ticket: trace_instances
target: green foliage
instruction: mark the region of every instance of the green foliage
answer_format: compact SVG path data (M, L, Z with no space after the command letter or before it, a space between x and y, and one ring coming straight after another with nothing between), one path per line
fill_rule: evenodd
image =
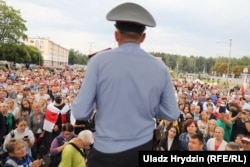
M44 61L43 57L39 49L33 46L26 46L25 48L27 51L30 57L31 58L28 60L31 60L27 62L33 64L43 65Z
M39 56L40 58L40 63L42 66L43 62L43 59L41 54L39 50L36 48L32 46L28 46L23 44L16 45L18 44L7 43L7 44L0 46L0 60L6 60L12 62L24 63L35 64L39 64Z
M2 0L0 0L0 46L5 44L8 43L19 43L24 40L27 39L27 35L23 32L27 31L25 24L26 21L22 18L19 10L15 10L13 7L9 6L7 6L5 2Z
M84 55L78 51L73 50L75 49L70 49L69 52L69 62L68 60L69 65L78 64L86 65L88 61L88 57L85 55Z
M238 65L234 65L236 66L232 66L231 71L233 71L233 72L237 78L238 77L239 77L243 71L243 68L245 67Z
M229 60L228 57L217 57L215 58L211 57L207 58L199 56L200 57L190 56L185 56L173 54L169 54L156 52L151 53L151 54L158 57L162 57L162 59L169 68L175 70L175 72L180 73L178 72L186 73L184 72L193 73L204 73L212 74L212 72L216 72L216 74L222 76L220 75L227 74L228 71L230 75L232 73L236 76L234 77L239 77L241 74L244 67L248 67L250 70L250 56L244 56L241 58L230 58L229 71L228 70L228 64Z
M162 57L162 59L165 63L171 69L175 69L176 72L181 72L198 73L200 72L201 74L204 70L204 66L205 68L205 72L208 73L212 72L212 68L215 63L216 59L214 58L206 58L199 56L200 57L190 56L185 56L173 54L169 54L163 53L154 52L150 54L158 57Z
M40 52L37 48L30 46L25 46L22 41L26 40L27 39L27 35L23 32L27 31L25 24L26 21L21 17L21 14L19 10L15 10L13 7L9 6L2 0L0 0L0 60L6 60L12 62L22 63L39 64L43 64L43 60L42 56Z

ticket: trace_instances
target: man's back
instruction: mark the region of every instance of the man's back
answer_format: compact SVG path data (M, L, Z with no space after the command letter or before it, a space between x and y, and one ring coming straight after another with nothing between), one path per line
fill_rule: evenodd
M93 109L96 107L96 116L95 124L96 132L94 133L95 139L93 149L88 159L88 167L102 167L106 166L111 167L128 167L137 167L139 162L138 151L147 150L152 150L153 146L153 132L156 123L154 118L164 119L170 121L176 120L179 116L180 112L178 108L169 71L164 64L148 54L140 48L140 44L145 40L146 34L144 33L146 26L151 27L155 27L156 23L152 15L143 7L137 4L128 2L119 5L110 10L106 16L107 20L111 21L115 21L116 30L114 34L117 43L119 47L108 51L101 52L90 59L84 81L78 94L72 105L72 112L77 120L86 120L91 117Z
M97 108L95 142L95 148L104 152L117 152L137 146L150 140L153 136L153 130L155 126L155 122L152 118L157 117L157 113L159 109L159 105L161 98L165 98L164 91L168 91L168 97L167 99L172 106L177 109L177 105L173 91L173 85L166 67L163 63L156 59L139 48L139 44L130 43L126 43L115 49L101 53L90 60L86 77L84 81L84 93L83 97L89 95L89 91L93 91L91 96L96 96ZM87 110L88 104L82 105L84 107L83 111ZM173 114L173 118L167 118L172 120L177 115ZM161 112L162 116L167 116L162 113ZM83 117L87 118L88 114ZM86 101L82 101L82 103L86 103ZM163 107L167 107L165 103ZM177 110L175 114L179 114ZM82 116L83 113L78 113Z

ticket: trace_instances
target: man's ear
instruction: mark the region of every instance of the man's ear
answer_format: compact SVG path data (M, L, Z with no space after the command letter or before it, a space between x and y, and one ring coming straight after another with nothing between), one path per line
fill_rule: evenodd
M140 43L144 42L144 41L146 37L146 33L143 33L141 36Z
M120 36L119 32L117 31L115 31L115 39L118 43L119 42Z

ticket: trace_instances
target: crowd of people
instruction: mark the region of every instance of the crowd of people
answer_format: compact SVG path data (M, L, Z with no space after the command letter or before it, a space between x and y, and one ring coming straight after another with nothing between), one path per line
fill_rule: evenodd
M70 162L69 159L65 162L61 162L62 151L65 149L68 144L72 147L84 150L86 152L78 152L81 153L75 166L79 165L81 158L85 160L81 161L80 165L84 164L87 156L87 151L93 143L92 133L93 129L87 131L88 120L84 121L76 121L72 115L70 108L71 108L71 104L78 92L84 77L84 72L73 69L66 68L61 70L56 69L52 70L43 67L35 69L29 69L23 68L20 70L4 69L0 71L0 137L1 148L7 153L1 155L2 162L7 161L8 165L4 166L12 166L13 161L19 165L29 164L34 167L44 165L53 167L54 166L59 166L60 163L66 164ZM50 164L43 164L46 163L42 160L45 155L49 155ZM73 154L70 153L66 153L66 158ZM71 152L72 148L70 149L66 152ZM19 157L26 157L20 160Z
M157 131L158 129L162 138L157 141L156 150L162 150L166 151L173 150L186 151L190 150L203 151L226 151L230 146L235 145L234 150L250 151L250 96L244 93L235 85L231 87L219 85L215 83L191 82L184 79L180 80L174 79L173 81L176 94L176 99L178 103L181 114L178 120L171 122L164 120L158 121ZM194 136L196 136L196 142L194 142ZM194 150L194 143L196 143L196 147Z
M87 127L88 120L80 121L75 119L70 110L71 104L76 96L84 79L84 73L73 70L59 70L51 71L41 68L36 70L23 69L19 71L7 70L0 71L0 96L1 102L0 106L1 138L1 142L4 146L5 150L12 155L14 149L18 143L22 145L27 159L24 159L25 163L42 158L39 152L44 149L43 154L49 154L51 162L50 166L59 166L62 156L68 157L70 154L62 155L64 149L70 142L74 138ZM157 151L191 151L208 150L212 151L239 150L250 151L250 96L242 94L241 90L236 87L230 88L212 83L207 83L182 79L173 79L173 88L176 94L175 99L181 113L179 118L175 121L171 122L162 119L160 120L156 119L156 128L160 133L157 141L153 149ZM86 159L86 151L93 142L92 139L80 148L87 148L82 156ZM34 164L39 164L39 161L34 161ZM63 161L62 163L67 163L70 161ZM86 138L82 137L83 141Z
M171 78L169 71L165 64L141 49L140 45L146 37L144 30L148 27L155 27L156 23L151 14L144 8L134 3L124 3L114 8L107 14L106 18L111 21L115 21L115 39L120 47L104 51L90 59L86 73L71 69L56 70L52 71L42 67L32 70L23 68L17 71L10 69L0 70L0 141L6 153L4 158L6 167L25 166L38 167L44 164L42 159L45 154L50 156L50 166L69 167L83 166L96 167L111 166L138 167L138 151L144 150L167 151L222 151L227 150L250 151L250 96L235 87L221 86L216 84L182 79ZM91 135L94 130L94 137Z

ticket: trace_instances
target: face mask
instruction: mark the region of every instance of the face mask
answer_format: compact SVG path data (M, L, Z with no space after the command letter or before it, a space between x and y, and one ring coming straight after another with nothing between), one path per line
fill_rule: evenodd
M62 99L55 99L55 102L59 104L62 102Z
M238 113L238 111L236 110L230 110L231 113L232 111L232 117L235 117Z

